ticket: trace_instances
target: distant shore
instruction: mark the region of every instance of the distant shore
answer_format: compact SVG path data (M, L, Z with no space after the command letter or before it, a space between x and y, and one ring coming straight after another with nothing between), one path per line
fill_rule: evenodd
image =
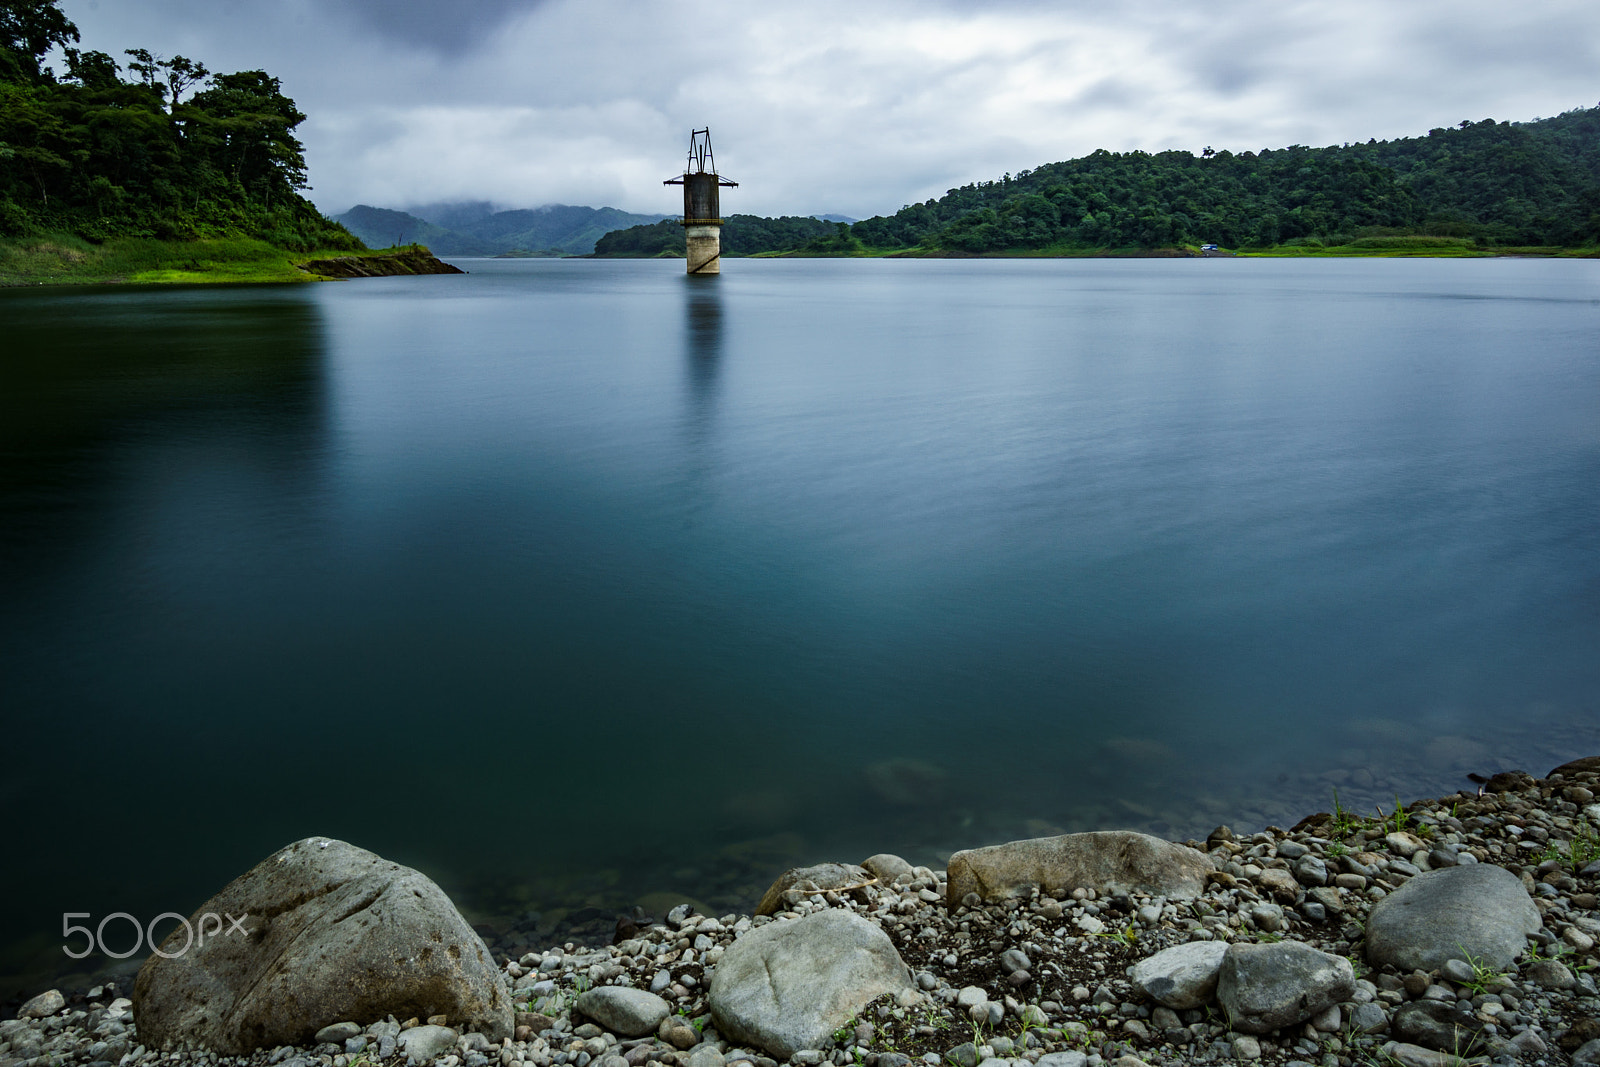
M1142 259L1231 258L1600 258L1600 247L1523 246L1519 247L1478 247L1469 242L1449 243L1403 243L1401 238L1392 243L1330 246L1312 245L1283 245L1266 248L1202 250L1183 247L1148 249L1131 248L1067 249L1058 248L1024 249L976 253L957 250L920 248L850 252L821 252L801 250L740 255L724 252L723 259L823 258L828 259ZM683 255L671 252L654 255L607 254L565 258L604 259L683 259Z

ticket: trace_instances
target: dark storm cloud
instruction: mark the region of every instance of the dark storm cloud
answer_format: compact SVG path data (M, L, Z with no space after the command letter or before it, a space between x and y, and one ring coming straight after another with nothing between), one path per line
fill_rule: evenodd
M1225 97L1235 96L1252 88L1260 81L1262 74L1257 63L1250 60L1207 56L1196 67L1197 76L1214 92Z
M170 38L229 37L277 39L287 33L309 44L317 40L377 41L410 52L432 53L445 58L459 58L487 44L509 21L538 9L550 0L307 0L142 0L136 5L122 5L111 0L68 0L62 5L81 26L130 25L146 27L151 35Z
M491 38L512 16L536 9L544 0L380 0L336 0L325 7L329 13L350 23L359 30L373 33L406 47L453 57L472 51Z

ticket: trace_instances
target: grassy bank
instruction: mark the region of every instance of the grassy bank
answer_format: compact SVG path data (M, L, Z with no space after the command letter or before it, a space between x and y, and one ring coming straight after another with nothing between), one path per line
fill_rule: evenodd
M343 248L295 253L256 239L230 238L170 242L153 238L116 238L97 244L70 235L54 234L40 237L0 239L0 286L87 284L227 284L317 281L320 277L297 268L298 263L339 256L378 257L392 254L395 250L353 252Z
M1375 258L1414 257L1451 258L1527 257L1600 258L1600 246L1482 245L1468 238L1417 235L1367 236L1329 245L1312 238L1266 247L1247 247L1203 253L1198 246L1089 246L1073 243L1059 243L1037 248L1020 248L975 252L923 245L906 248L861 247L820 249L811 247L741 253L724 250L723 259L759 258L945 258L978 259L1103 258L1181 258L1215 256L1302 258L1308 257ZM657 253L609 253L583 257L608 259L683 258L682 252L664 251Z
M1339 244L1325 244L1309 239L1263 249L1241 250L1234 254L1246 256L1297 257L1446 257L1555 256L1583 258L1600 256L1600 247L1522 246L1483 246L1467 238L1419 235L1397 235L1393 236L1370 236Z
M1297 258L1392 258L1396 257L1477 258L1538 256L1572 258L1600 258L1600 246L1567 247L1557 246L1484 246L1465 238L1406 235L1366 237L1339 244L1323 244L1312 239L1262 248L1231 249L1207 254L1225 256ZM973 253L923 246L899 249L866 249L848 253L822 253L805 250L757 254L754 258L881 258L1181 258L1202 256L1200 249L1194 246L1157 248L1129 247L1089 247L1071 244L1059 244L1039 248Z
M1010 249L977 253L926 246L907 248L882 248L864 247L848 250L828 250L802 249L756 253L742 257L725 255L725 258L949 258L970 259L985 258L1024 259L1051 258L1178 258L1200 254L1196 250L1179 248L1097 247L1072 244L1059 244L1035 249Z

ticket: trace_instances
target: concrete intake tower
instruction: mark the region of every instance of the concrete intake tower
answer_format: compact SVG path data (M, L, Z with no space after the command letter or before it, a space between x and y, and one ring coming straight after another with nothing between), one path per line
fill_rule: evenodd
M687 166L682 175L665 181L666 185L679 184L684 187L684 205L682 223L685 229L688 274L720 274L720 229L724 220L720 217L719 188L737 186L737 182L719 177L716 171L708 129L692 131Z

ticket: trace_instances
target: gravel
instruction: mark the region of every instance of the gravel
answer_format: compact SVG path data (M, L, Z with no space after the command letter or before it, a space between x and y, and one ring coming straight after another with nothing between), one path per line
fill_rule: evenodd
M1005 1067L1093 1067L1234 1061L1348 1067L1419 1056L1392 1028L1403 1005L1427 1002L1405 1018L1448 1018L1445 1031L1465 1027L1482 1062L1566 1064L1600 1037L1600 995L1596 986L1600 877L1600 771L1580 771L1546 779L1498 774L1485 791L1415 802L1383 822L1329 812L1249 835L1220 830L1190 845L1208 853L1219 868L1200 898L1182 902L1068 886L1038 886L1002 903L946 906L944 873L875 856L871 866L894 876L839 891L809 893L772 917L704 916L681 904L659 920L636 912L620 945L552 945L503 962L519 1010L515 1037L494 1045L477 1034L461 1034L432 1061L440 1067L777 1067L770 1056L719 1037L706 1010L705 989L723 951L748 930L829 908L851 909L883 928L914 975L923 1000L908 1007L880 997L822 1048L798 1051L788 1062L806 1067L904 1067L912 1061ZM0 1067L403 1067L399 1035L422 1025L449 1026L449 1019L359 1021L359 1032L311 1047L266 1049L241 1057L149 1050L140 1043L123 989L108 983L86 993L35 997L22 1017L0 1023ZM1364 921L1374 903L1423 871L1466 863L1495 864L1519 878L1544 922L1514 966L1503 973L1452 960L1434 972L1402 973L1365 964ZM1353 994L1304 1024L1256 1036L1232 1032L1215 1008L1164 1008L1128 979L1130 966L1165 949L1194 942L1268 943L1294 940L1353 961L1357 978ZM653 1034L631 1039L605 1031L573 1010L579 993L607 984L649 990L666 999L672 1011Z

